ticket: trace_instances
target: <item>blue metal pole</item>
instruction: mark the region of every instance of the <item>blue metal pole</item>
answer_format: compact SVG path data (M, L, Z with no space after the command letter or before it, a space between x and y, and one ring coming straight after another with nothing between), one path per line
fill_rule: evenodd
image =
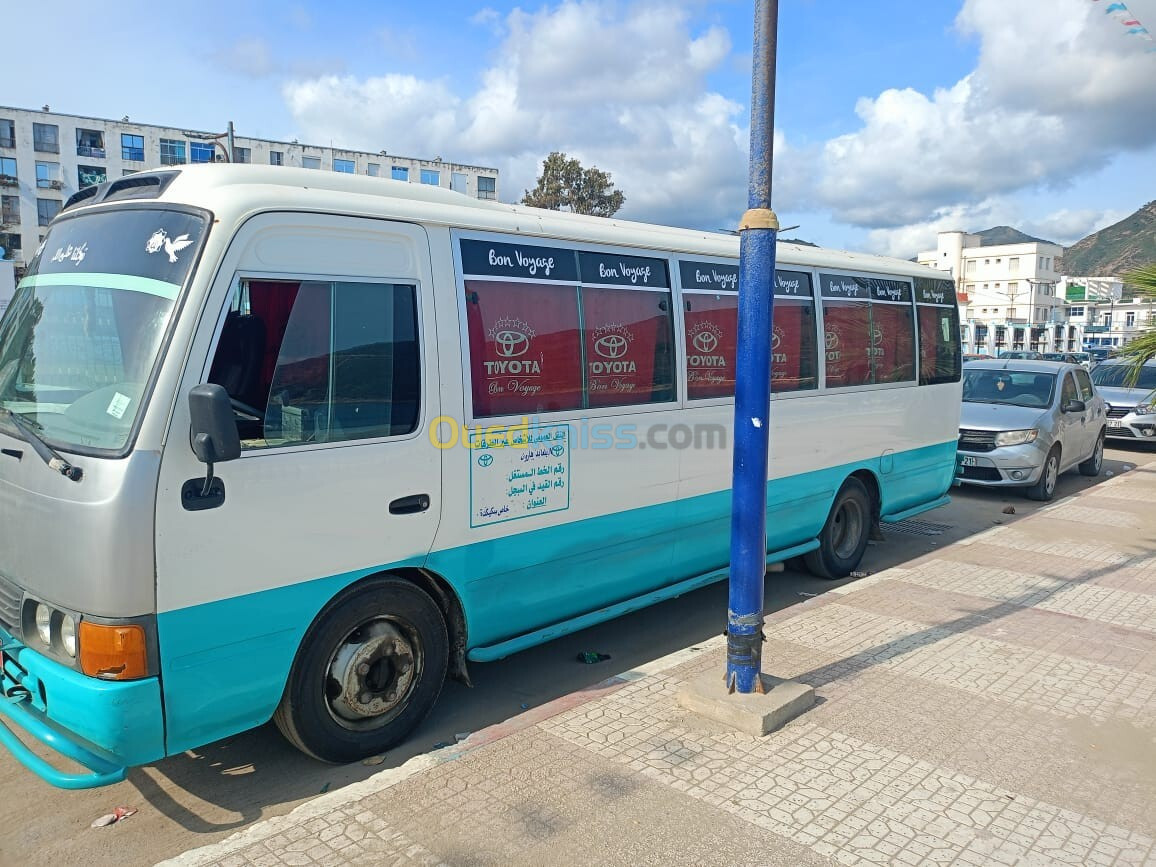
M761 663L766 545L766 506L771 374L770 365L777 232L779 224L771 208L776 48L778 0L755 0L755 11L748 208L740 224L739 324L737 345L732 510L731 570L729 584L726 684L731 692L762 693Z

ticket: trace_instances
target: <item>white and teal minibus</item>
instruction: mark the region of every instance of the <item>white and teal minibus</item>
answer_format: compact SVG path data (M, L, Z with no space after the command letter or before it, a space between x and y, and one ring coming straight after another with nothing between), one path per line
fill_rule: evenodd
M436 187L282 167L212 165L134 174L77 192L50 227L0 325L0 741L31 770L60 787L89 787L122 779L127 767L146 764L274 720L290 741L315 758L339 763L382 752L410 732L430 710L447 675L468 681L467 663L494 660L727 576L739 239L733 237L477 201ZM960 349L955 287L942 273L898 260L781 243L775 298L767 537L768 562L800 556L817 575L840 578L856 568L873 528L943 504L953 480L960 395Z

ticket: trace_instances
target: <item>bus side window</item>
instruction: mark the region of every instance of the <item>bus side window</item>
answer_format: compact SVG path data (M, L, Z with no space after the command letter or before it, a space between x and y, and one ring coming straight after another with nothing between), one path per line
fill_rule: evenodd
M245 280L228 312L209 378L225 387L233 401L243 445L246 449L402 435L415 429L419 415L420 376L415 287L409 285Z

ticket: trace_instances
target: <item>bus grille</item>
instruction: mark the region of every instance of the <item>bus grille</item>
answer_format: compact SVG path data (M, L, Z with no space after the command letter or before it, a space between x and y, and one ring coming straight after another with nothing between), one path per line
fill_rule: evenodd
M18 587L0 575L0 625L10 632L19 632L20 606L22 593Z
M977 452L986 452L994 450L995 446L994 441L996 432L968 429L959 429L958 450Z

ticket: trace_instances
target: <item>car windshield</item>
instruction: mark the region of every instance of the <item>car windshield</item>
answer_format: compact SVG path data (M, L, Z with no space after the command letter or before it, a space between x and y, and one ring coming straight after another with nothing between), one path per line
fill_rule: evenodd
M49 444L65 449L123 450L137 420L145 387L151 375L179 293L206 232L205 219L194 214L150 208L84 214L54 222L0 323L0 407L15 414ZM0 424L21 436L12 420L0 416Z
M1097 386L1112 387L1134 387L1144 389L1156 389L1156 365L1146 364L1141 370L1139 380L1135 383L1129 383L1129 374L1133 367L1129 364L1100 364L1092 372L1092 380Z
M1051 404L1057 379L1056 374L1015 371L982 369L978 370L964 370L963 397L964 402L1005 404L1028 407L1045 407Z

